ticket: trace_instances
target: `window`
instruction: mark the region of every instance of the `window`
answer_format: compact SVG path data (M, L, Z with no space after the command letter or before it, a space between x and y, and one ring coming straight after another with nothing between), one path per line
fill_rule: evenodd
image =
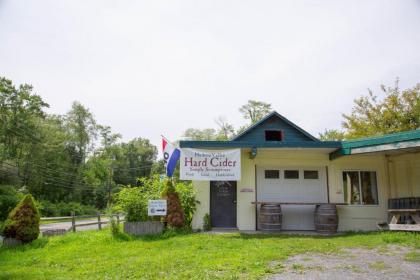
M279 179L279 170L265 170L265 178L268 179Z
M343 183L344 197L345 201L351 204L373 205L377 205L378 203L377 181L376 172L366 171L344 171L343 174Z
M266 130L265 133L265 140L268 141L282 141L282 131L278 130Z
M304 173L304 179L319 179L318 171L316 170L305 170Z
M284 173L284 178L287 179L299 179L299 170L285 170Z

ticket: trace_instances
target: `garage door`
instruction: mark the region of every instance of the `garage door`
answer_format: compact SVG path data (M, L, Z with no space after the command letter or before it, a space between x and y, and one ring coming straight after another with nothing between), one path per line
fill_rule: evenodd
M327 190L325 172L325 168L319 167L257 167L257 195L258 201L277 202L327 202ZM286 230L314 230L314 206L308 205L282 205L283 220L283 224L282 228Z

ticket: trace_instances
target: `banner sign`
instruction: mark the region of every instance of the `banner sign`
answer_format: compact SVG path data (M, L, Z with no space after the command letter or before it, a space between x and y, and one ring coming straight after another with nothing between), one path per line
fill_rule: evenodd
M198 149L185 148L181 149L180 168L180 178L183 180L219 181L240 180L241 176L241 154L240 149L218 150L206 150Z
M149 200L148 203L148 216L166 216L167 212L167 201L165 200Z

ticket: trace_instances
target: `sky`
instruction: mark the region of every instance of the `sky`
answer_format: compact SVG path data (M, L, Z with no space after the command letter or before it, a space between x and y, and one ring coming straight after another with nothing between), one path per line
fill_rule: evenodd
M343 113L350 113L354 99L367 93L368 87L379 95L381 83L391 87L399 76L401 89L411 87L420 82L420 1L367 1L216 1L207 1L51 0L0 0L0 75L12 80L15 84L28 83L50 104L49 113L63 114L69 110L73 101L77 100L90 109L99 123L111 126L114 132L121 133L125 141L138 137L148 138L160 148L161 133L171 140L180 139L187 128L216 128L215 117L222 116L237 127L246 123L237 109L251 99L272 103L272 108L315 136L326 129L340 128Z

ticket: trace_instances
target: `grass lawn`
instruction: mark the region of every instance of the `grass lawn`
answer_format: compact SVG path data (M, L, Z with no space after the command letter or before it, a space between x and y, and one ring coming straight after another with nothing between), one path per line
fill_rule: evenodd
M42 238L29 245L16 248L0 248L0 279L141 279L255 279L282 269L281 262L290 256L307 252L336 253L342 248L349 247L377 248L392 244L411 247L414 252L406 258L418 261L416 253L420 247L420 234L411 233L381 232L358 234L350 234L334 237L317 237L274 235L214 234L177 234L169 232L161 236L132 238L122 234L117 237L112 237L109 230L72 233L60 237Z

